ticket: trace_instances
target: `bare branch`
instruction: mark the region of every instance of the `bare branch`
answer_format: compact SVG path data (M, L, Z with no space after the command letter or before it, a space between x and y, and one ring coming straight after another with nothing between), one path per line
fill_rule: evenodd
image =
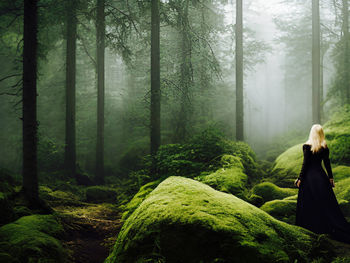
M1 80L0 78L0 82L5 80L9 78L20 76L22 75L19 73L15 74L13 74L2 78Z

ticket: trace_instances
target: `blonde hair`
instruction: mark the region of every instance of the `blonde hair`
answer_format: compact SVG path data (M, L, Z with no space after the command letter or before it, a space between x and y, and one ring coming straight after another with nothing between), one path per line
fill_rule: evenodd
M324 132L322 126L319 124L314 124L311 128L308 141L305 143L311 145L311 151L314 153L319 151L322 147L326 148L327 146L327 142L326 144Z

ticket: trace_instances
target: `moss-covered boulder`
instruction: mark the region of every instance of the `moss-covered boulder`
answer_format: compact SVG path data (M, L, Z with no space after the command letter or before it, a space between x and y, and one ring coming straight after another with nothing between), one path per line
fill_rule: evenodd
M338 181L343 179L350 178L350 168L349 166L345 166L341 165L336 167L332 170L335 181Z
M286 222L290 224L295 224L295 220L296 208L297 201L295 200L287 200L283 199L285 200L274 200L267 202L262 206L259 208L268 213L277 219Z
M112 203L116 202L117 198L117 192L115 189L103 186L92 186L87 188L86 189L86 201L91 202L112 202Z
M61 244L54 236L58 236L62 234L63 230L62 228L55 218L51 215L33 215L29 216L23 217L12 223L4 225L0 229L0 253L4 257L11 258L12 262L64 262L65 254Z
M229 168L222 168L211 174L203 176L196 177L197 180L210 186L219 191L233 194L243 199L246 199L247 183L248 179L247 175L243 172L241 168L233 167Z
M272 172L273 176L269 177L272 182L279 186L288 187L292 187L295 179L297 178L300 172L303 160L303 153L302 144L298 144L290 148L277 157Z
M118 262L236 262L244 263L265 262L309 262L316 258L321 258L330 261L333 256L332 246L324 236L318 236L302 228L279 221L260 209L232 195L217 191L206 185L191 179L179 177L170 177L161 183L151 193L125 222L119 234L113 250L105 262L107 263Z
M298 191L298 189L286 188L281 188L270 182L264 182L254 186L252 190L253 194L260 196L263 198L264 203L271 200L280 199L286 198L286 197L295 195Z
M197 180L210 186L219 191L230 193L239 197L246 200L248 176L243 172L244 168L240 158L232 155L223 155L220 161L222 168L218 169L216 172L209 174L202 175L195 178Z
M133 197L131 201L124 206L122 206L122 208L124 211L122 217L123 220L126 220L136 209L147 197L159 184L161 181L162 180L158 180L153 182L148 183L141 187L137 194Z
M350 178L348 178L338 181L336 179L335 184L335 188L333 188L338 200L338 201L342 199L349 201L350 201Z
M330 149L330 158L332 163L340 164L344 164L346 165L350 163L350 105L346 105L340 109L332 115L331 119L324 125L326 139Z

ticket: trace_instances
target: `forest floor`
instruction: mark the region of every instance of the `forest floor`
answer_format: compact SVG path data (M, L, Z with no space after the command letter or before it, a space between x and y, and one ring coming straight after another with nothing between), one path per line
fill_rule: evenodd
M61 216L63 225L65 229L66 234L62 241L68 252L68 262L83 263L99 263L104 262L115 242L121 226L121 215L116 206L108 203L99 204L85 203L79 203L79 206L59 205L52 208Z

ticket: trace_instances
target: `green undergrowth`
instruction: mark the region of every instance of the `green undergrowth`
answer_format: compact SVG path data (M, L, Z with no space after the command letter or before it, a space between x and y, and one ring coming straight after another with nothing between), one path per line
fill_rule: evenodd
M56 238L63 234L63 228L53 215L32 215L23 217L12 223L4 225L0 229L0 259L3 258L11 259L12 262L64 262L66 254L60 242Z
M243 172L244 170L243 165L239 157L234 156L230 155L223 155L220 161L222 168L220 168L216 171L212 173L205 175L195 177L195 179L210 186L215 189L219 191L229 193L234 195L243 199L247 199L247 192L248 176Z
M125 222L118 236L116 243L112 252L105 262L209 262L277 262L309 262L314 259L322 258L329 261L333 257L332 246L323 235L319 236L299 227L290 225L277 220L258 208L230 194L223 193L195 180L181 177L170 177L158 185L128 218Z

